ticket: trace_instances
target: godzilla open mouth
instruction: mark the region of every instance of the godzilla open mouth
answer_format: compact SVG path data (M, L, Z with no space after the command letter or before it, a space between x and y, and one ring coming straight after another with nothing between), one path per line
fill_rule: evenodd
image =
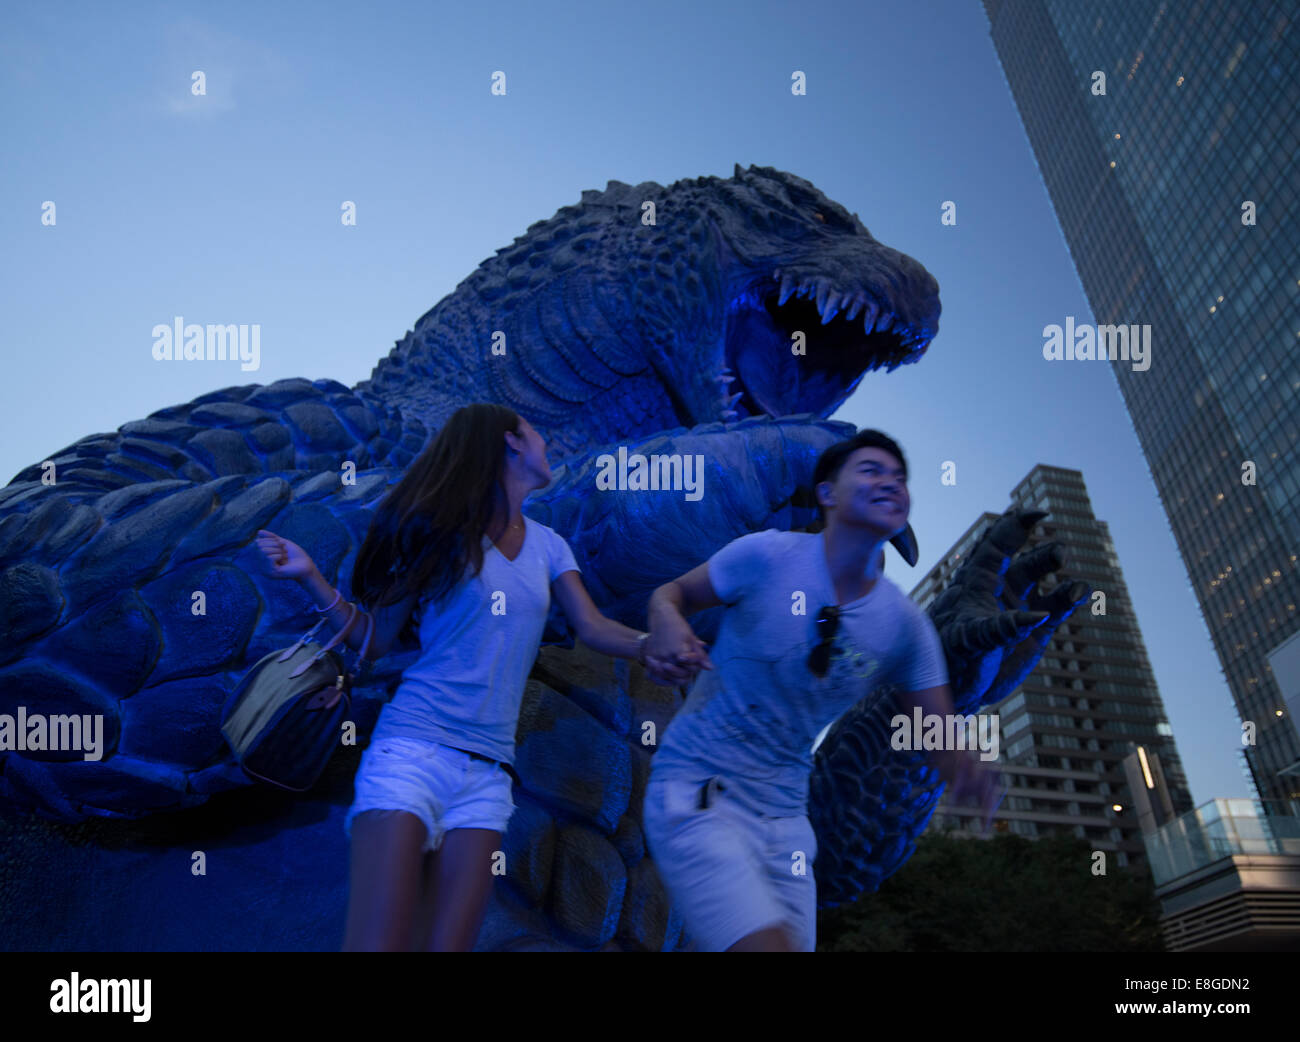
M779 270L772 279L764 280L734 300L729 310L722 368L716 377L720 390L718 417L726 422L762 413L775 417L809 412L826 415L847 398L864 374L884 366L888 372L923 355L933 334L910 327L891 312L889 304L856 287L837 287L824 277L780 278ZM796 331L804 332L803 355L793 353Z

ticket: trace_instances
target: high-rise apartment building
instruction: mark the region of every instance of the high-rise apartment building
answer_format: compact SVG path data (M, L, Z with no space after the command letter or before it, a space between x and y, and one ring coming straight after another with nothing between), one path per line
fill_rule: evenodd
M1290 718L1268 658L1300 629L1300 264L1300 32L1295 3L1230 0L984 0L991 37L1088 300L1100 347L1119 347L1119 329L1150 333L1146 368L1106 355L1122 394L1214 644L1246 735L1245 755L1256 789L1271 812L1300 813L1300 733ZM1041 323L1063 323L1063 316L1044 316Z
M1141 819L1151 803L1133 784L1144 772L1159 775L1170 806L1155 805L1165 820L1192 810L1192 800L1106 523L1095 518L1080 471L1038 465L1011 491L1012 506L1049 512L1031 533L1024 550L1054 539L1062 544L1066 561L1060 575L1047 575L1041 587L1048 591L1066 577L1088 581L1095 595L1060 625L1036 667L1015 692L985 711L998 713L1000 754L996 765L1010 786L998 815L999 826L1032 838L1052 832L1065 832L1086 840L1096 849L1113 853L1120 866L1146 865ZM916 604L926 607L942 592L997 514L985 513L964 533L910 594ZM974 826L978 812L943 802L937 810L932 828Z

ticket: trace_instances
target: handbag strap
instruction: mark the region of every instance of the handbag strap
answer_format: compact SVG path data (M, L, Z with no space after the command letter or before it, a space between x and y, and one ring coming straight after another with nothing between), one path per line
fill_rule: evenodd
M360 673L367 665L365 660L369 650L374 631L374 621L369 612L359 611L354 604L348 602L350 614L347 622L330 641L312 657L298 667L290 676L296 677L304 671L307 665L318 660L341 641L345 639L347 634L356 621L358 614L364 615L366 622L366 633L361 650L357 654L356 672ZM327 619L323 618L291 647L285 650L278 658L278 662L288 661L298 649L308 642Z
M373 618L369 612L362 611L361 614L365 616L366 622L366 634L361 649L354 652L355 662L352 673L353 682L360 682L365 675L370 663L366 660L374 630Z
M363 666L365 658L369 650L374 630L374 624L373 619L369 612L363 612L366 619L366 634L360 651L358 664L359 668Z
M297 677L306 670L308 666L316 662L335 647L340 641L345 639L357 619L359 612L354 604L348 601L349 615L347 623L337 632L331 640L311 657L306 659L289 675L291 679Z
M283 662L288 661L301 646L310 641L316 632L325 622L327 618L323 617L305 634L299 638L297 642L282 653L276 661Z

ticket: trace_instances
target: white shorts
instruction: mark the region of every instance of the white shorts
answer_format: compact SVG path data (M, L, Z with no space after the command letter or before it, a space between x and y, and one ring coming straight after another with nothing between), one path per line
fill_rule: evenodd
M375 741L365 750L355 780L355 799L345 818L344 829L350 839L353 819L359 814L370 810L407 811L422 820L427 830L424 850L438 850L447 831L457 828L481 828L504 832L515 807L512 798L512 778L501 765L470 757L468 753L431 741L405 737L394 737Z
M661 879L699 950L723 951L754 931L780 925L793 933L802 951L816 950L816 888L812 868L817 849L815 833L806 815L776 817L752 813L723 791L713 793L706 809L700 806L706 779L656 778L652 770L645 797L643 823L647 844Z

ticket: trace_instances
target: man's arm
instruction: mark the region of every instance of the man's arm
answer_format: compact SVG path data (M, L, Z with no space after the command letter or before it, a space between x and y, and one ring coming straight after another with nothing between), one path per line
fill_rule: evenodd
M670 611L683 618L723 603L711 585L707 561L688 572L656 589L649 602L649 613L652 623L657 613Z
M904 711L910 718L915 708L920 707L923 717L936 716L941 717L945 723L942 733L947 734L947 719L953 712L953 704L950 687L946 683L935 687L903 692L901 699ZM931 764L938 769L942 778L947 782L953 782L959 773L962 751L942 748L928 751Z
M923 714L945 716L953 712L953 704L950 687L947 683L937 686L903 693L902 697L908 713L918 706L922 709Z
M647 653L683 665L689 663L712 669L713 665L707 653L707 646L695 635L686 621L687 617L720 605L737 603L744 598L758 577L768 572L771 542L782 535L775 530L764 530L739 537L716 551L707 561L655 590L647 607L651 635L647 643Z
M984 812L984 825L986 829L1001 800L999 775L995 769L991 769L971 750L941 748L929 751L929 762L938 770L942 780L949 785L952 798L960 802L976 801ZM946 721L942 733L948 733L947 720L954 710L950 687L947 683L934 687L903 692L900 700L908 716L919 706L924 716L936 715Z
M648 618L651 635L647 643L647 654L664 660L678 663L697 662L705 668L714 668L704 644L691 630L686 617L723 603L710 582L707 561L674 580L656 589L651 597L648 608Z

